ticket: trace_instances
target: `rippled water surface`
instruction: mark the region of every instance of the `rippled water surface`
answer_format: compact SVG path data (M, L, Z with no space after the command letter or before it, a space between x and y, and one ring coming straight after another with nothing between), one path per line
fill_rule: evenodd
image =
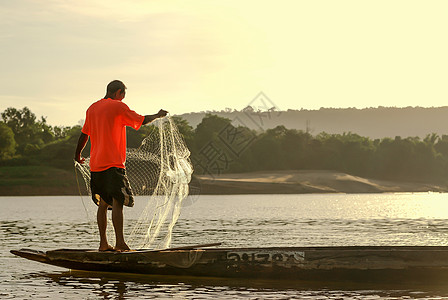
M234 280L203 278L189 278L102 274L75 272L18 258L9 253L10 249L30 248L40 250L47 250L59 248L97 248L96 228L90 224L84 206L90 211L94 209L93 204L84 197L58 197L0 197L1 206L0 215L0 299L141 299L164 298L187 299L233 299L237 298L260 299L395 299L424 298L433 299L448 298L448 286L439 286L377 285L346 283ZM448 194L426 194L372 194L254 195L206 196L187 200L173 234L173 246L220 242L226 247L311 246L396 245L448 245ZM145 205L145 198L137 198L136 207L126 209L125 223L127 232Z

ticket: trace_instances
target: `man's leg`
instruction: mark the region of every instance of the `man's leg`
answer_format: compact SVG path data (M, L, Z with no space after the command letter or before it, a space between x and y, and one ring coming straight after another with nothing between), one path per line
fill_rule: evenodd
M116 243L115 250L116 250L120 251L129 250L129 246L125 243L123 229L123 204L119 201L115 199L113 199L112 214L112 219L115 232L116 239Z
M108 204L102 199L100 199L97 212L97 220L100 237L100 243L99 250L102 251L109 250L113 248L108 244L106 232L107 224L107 212Z

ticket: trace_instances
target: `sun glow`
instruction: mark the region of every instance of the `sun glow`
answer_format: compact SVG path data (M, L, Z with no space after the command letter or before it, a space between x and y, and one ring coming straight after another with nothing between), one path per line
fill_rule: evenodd
M121 78L129 88L127 97L135 110L145 113L161 104L172 113L230 108L241 109L259 92L263 91L281 108L288 109L336 107L417 106L443 106L447 98L448 42L442 38L448 23L445 13L448 8L448 3L444 1L425 3L418 1L381 1L369 2L348 0L340 1L204 1L126 1L82 0L73 5L61 0L48 1L44 3L32 0L19 0L0 4L4 16L0 22L0 38L4 62L0 78L8 88L0 94L2 106L28 107L38 115L46 115L50 123L72 125L82 118L86 106L103 95L105 84L112 79ZM47 105L41 99L49 99L62 105L56 108Z

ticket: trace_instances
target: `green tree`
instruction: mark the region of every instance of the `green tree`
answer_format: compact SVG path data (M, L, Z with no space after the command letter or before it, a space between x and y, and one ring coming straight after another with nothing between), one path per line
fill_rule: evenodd
M435 150L439 153L446 159L448 159L448 135L441 135L443 136L439 138L437 142L434 146Z
M286 135L287 129L282 125L268 130L260 135L251 147L251 153L253 156L256 163L256 170L276 170L283 169L287 168L287 163L285 159L284 154L282 150L282 141Z
M65 137L44 145L40 149L36 150L30 154L34 158L41 164L69 170L73 169L73 159L75 150L81 130L81 126L77 125L65 130ZM83 152L83 156L89 156L90 150L90 140ZM29 151L33 151L33 149L29 149Z
M69 132L72 127L68 126L54 126L52 129L53 134L55 139L62 139L66 137L67 137Z
M144 131L143 129L146 127L142 126L140 130L135 130L134 128L130 127L126 127L126 137L127 147L130 148L138 148L141 144L144 138L145 138ZM147 125L150 126L152 125Z
M357 134L351 133L349 132L339 136L342 142L341 155L342 162L341 163L341 171L350 172L348 173L359 175L369 175L371 172L371 163L374 157L375 149L373 142L367 137L362 137Z
M0 159L7 159L12 158L15 153L16 143L15 144L14 134L11 128L8 127L4 122L0 122Z
M232 156L232 161L229 165L228 172L233 173L237 173L253 171L258 169L258 162L255 158L252 152L254 148L255 144L257 140L257 135L256 131L255 131L243 126L239 126L230 130L230 134L231 132L230 138L232 141L232 148L234 147Z
M229 125L231 124L231 120L229 119L217 116L218 115L207 114L197 126L194 131L195 137L195 145L196 149L200 149L209 143L217 139L219 133L223 130Z
M182 135L187 145L190 149L194 146L194 132L193 127L189 124L187 120L182 118L182 117L177 116L173 116L172 118L181 135Z
M342 171L344 169L342 159L342 154L343 142L341 136L337 134L330 134L322 132L315 138L320 142L321 146L320 158L322 166L321 167L325 169Z
M281 140L281 145L283 156L287 166L292 169L301 169L305 168L309 149L309 142L312 138L310 134L300 130L289 129L285 131Z
M412 180L422 180L427 179L428 171L434 162L435 154L431 148L417 137L402 138L398 136L394 139L386 138L381 141L376 152L375 163L376 168L375 173L381 178L389 179Z
M45 117L41 117L41 120L36 120L36 116L26 107L20 110L10 107L1 113L2 119L7 126L12 129L17 146L18 153L23 154L27 144L34 145L27 148L39 148L44 144L52 141L54 137L53 135L51 126L47 125Z

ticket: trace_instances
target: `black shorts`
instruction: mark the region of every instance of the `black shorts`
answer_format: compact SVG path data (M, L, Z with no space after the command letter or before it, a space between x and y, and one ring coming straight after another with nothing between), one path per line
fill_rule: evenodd
M96 205L99 205L100 197L108 204L112 206L113 202L113 199L120 201L123 205L131 207L134 205L134 200L129 182L126 173L125 169L114 167L112 167L104 171L98 172L91 172L90 188L91 188L92 199Z

